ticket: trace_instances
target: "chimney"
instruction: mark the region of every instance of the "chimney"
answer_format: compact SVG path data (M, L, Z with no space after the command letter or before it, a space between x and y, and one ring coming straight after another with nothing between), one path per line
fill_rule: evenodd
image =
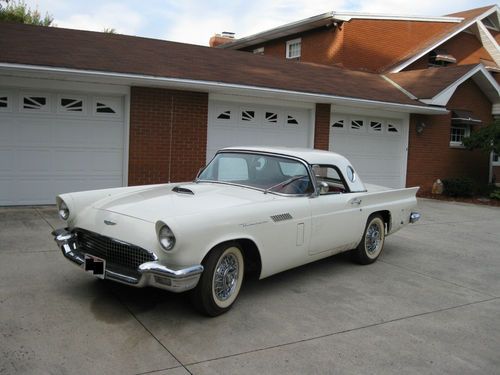
M216 47L223 44L228 43L234 40L235 33L233 32L229 32L225 31L219 34L220 33L218 33L211 37L209 41L209 46L212 47Z

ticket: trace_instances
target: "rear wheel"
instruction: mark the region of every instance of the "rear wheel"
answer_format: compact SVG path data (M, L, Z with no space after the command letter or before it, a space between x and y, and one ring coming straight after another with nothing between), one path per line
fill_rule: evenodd
M229 310L237 298L243 281L244 271L244 260L240 246L235 243L228 243L217 246L210 252L204 263L204 269L199 282L192 294L192 299L195 306L200 312L210 316L217 316Z
M380 215L371 215L369 218L361 241L358 246L353 252L355 261L361 264L370 264L376 261L383 249L385 238L385 227L383 219Z

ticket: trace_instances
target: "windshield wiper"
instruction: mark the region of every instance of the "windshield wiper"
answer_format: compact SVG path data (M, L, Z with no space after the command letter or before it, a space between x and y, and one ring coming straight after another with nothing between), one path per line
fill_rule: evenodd
M274 185L266 189L265 188L264 194L266 194L272 190L273 189L281 185L282 189L283 188L292 183L307 176L308 175L298 175L300 176L295 176L284 181Z

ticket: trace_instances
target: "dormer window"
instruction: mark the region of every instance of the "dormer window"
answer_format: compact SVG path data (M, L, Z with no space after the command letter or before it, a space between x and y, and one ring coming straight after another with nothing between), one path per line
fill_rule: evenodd
M450 54L443 50L435 50L429 53L429 66L441 67L456 63L456 58Z
M289 59L299 59L301 55L301 39L300 38L296 39L290 40L286 42L286 58Z

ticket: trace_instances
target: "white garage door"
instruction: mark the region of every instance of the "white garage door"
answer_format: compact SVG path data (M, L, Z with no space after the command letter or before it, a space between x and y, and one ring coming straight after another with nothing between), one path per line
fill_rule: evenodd
M105 96L57 92L35 92L16 89L0 90L0 205L54 204L56 195L64 192L123 186L124 110L123 96Z
M309 109L282 107L278 106L269 106L258 104L241 104L217 101L210 101L207 146L207 161L211 159L219 148L231 146L278 146L301 147L310 147L311 125Z
M408 128L403 120L344 114L332 114L330 132L330 150L346 156L352 163L364 182L379 185L397 188L404 187L406 178L406 153Z

